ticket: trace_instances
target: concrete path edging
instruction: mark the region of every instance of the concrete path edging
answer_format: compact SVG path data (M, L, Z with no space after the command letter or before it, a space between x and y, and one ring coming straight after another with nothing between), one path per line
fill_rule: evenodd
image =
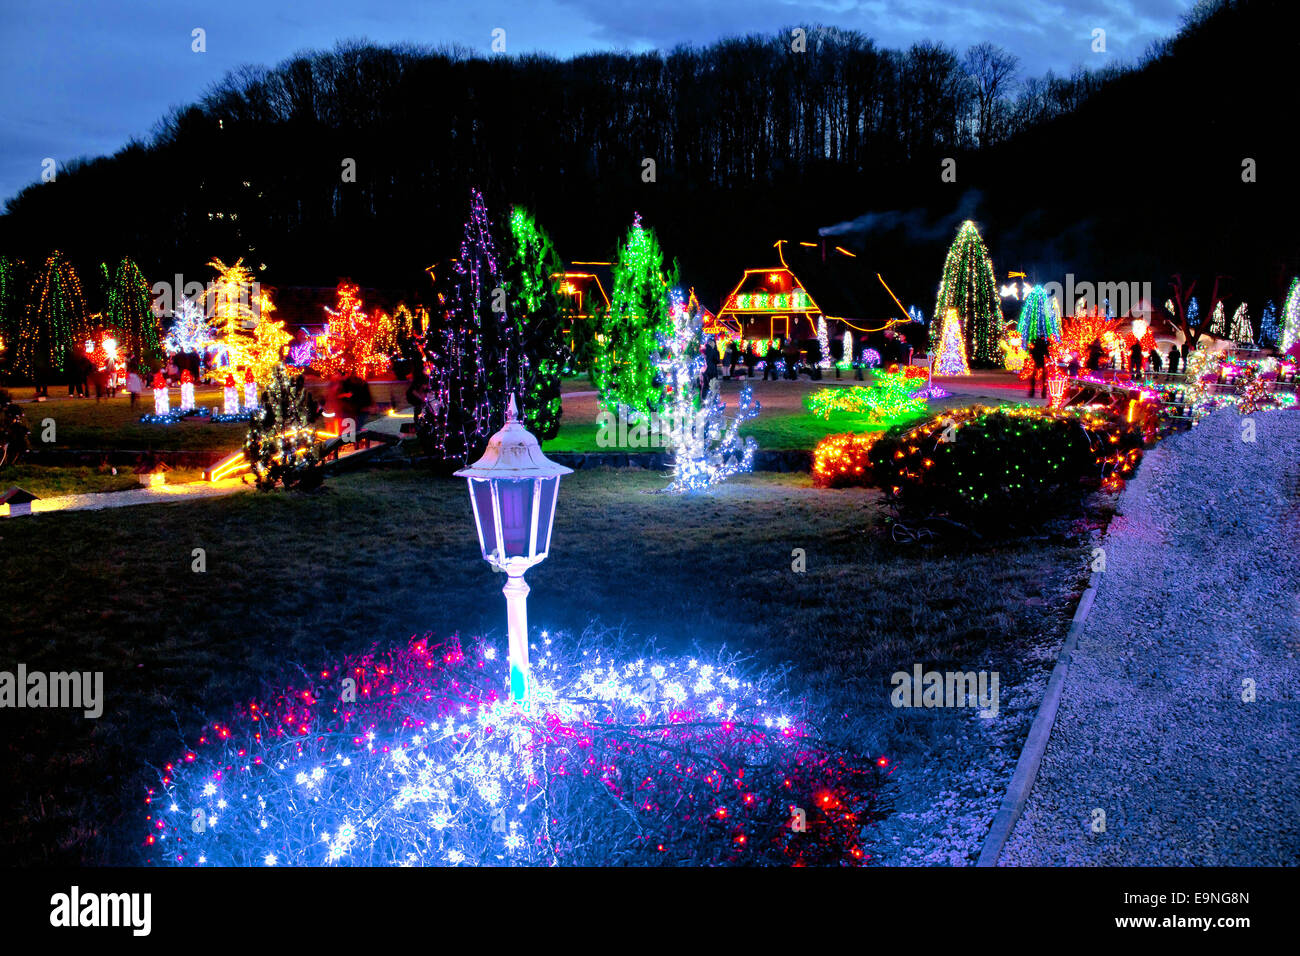
M1049 680L1048 685L1031 726L1006 793L986 837L975 865L979 867L995 866L1026 804L1049 740L1062 696L1071 658L1096 596L1097 571L1090 575L1088 587L1083 592Z

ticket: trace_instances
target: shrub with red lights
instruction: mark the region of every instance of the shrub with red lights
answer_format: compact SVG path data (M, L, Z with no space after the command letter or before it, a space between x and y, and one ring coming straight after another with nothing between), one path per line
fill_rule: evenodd
M431 643L427 637L401 649L352 657L202 730L199 743L162 769L159 787L149 792L145 857L152 863L179 865L859 865L872 859L863 837L881 813L877 796L890 770L885 759L868 760L818 743L805 720L781 703L771 678L746 679L731 661L641 659L618 665L590 639L558 653L546 639L533 660L533 698L521 705L507 699L505 663L485 644Z

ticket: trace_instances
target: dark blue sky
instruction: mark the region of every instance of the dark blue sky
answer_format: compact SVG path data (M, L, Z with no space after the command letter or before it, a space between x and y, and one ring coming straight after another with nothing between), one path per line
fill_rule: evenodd
M884 46L901 47L932 38L960 49L984 39L1000 44L1021 58L1022 76L1136 59L1153 39L1173 33L1192 0L862 0L627 0L492 0L372 3L365 0L226 0L221 4L163 0L80 2L73 0L1 0L0 5L0 201L40 178L42 161L111 154L133 137L145 138L168 107L189 103L228 70L249 63L273 65L299 50L331 47L342 38L366 38L376 42L461 43L489 54L493 28L506 29L507 53L544 51L561 57L589 50L669 48L681 42L702 46L728 34L770 33L796 23L819 23L860 30ZM191 31L198 26L206 31L206 53L191 52ZM1106 30L1106 54L1091 52L1093 29Z

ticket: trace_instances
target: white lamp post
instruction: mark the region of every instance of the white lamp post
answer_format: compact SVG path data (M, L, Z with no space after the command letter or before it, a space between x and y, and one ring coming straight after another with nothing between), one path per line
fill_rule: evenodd
M542 561L548 554L560 477L573 471L544 457L537 439L519 421L514 395L509 400L506 424L491 439L481 459L454 474L467 478L483 557L495 569L509 576L503 591L507 604L508 636L511 695L515 701L523 701L529 694L529 666L526 600L529 589L522 577L528 568Z

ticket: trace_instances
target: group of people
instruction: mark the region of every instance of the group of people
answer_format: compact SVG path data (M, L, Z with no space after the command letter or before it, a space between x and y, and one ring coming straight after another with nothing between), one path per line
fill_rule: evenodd
M1032 365L1032 373L1029 379L1029 397L1034 397L1041 381L1042 397L1047 397L1047 361L1050 351L1048 341L1041 336L1031 344L1026 362ZM1165 360L1154 346L1148 351L1143 348L1139 340L1130 347L1128 369L1131 377L1141 375L1144 371L1154 374L1161 374L1165 368ZM1086 362L1082 363L1077 355L1071 353L1066 374L1072 378L1077 377L1084 365L1091 372L1095 373L1105 367L1114 367L1115 357L1107 356L1099 341L1093 341L1087 351ZM1173 343L1168 354L1168 374L1177 374L1181 365L1185 367L1185 354L1178 344Z

